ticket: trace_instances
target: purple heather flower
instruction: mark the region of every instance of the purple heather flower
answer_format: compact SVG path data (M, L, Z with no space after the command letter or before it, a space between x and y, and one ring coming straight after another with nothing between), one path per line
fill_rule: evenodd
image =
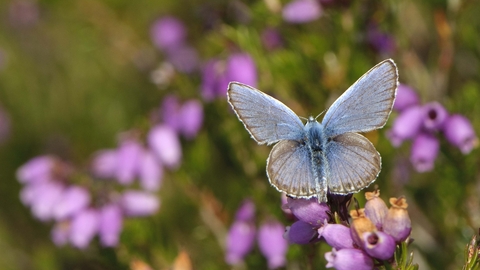
M170 168L175 168L179 166L181 159L182 154L181 149L181 145L178 137L174 130L168 126L164 125L158 125L150 130L147 140L149 145L151 149L159 159L161 163Z
M54 157L48 156L40 156L30 160L25 164L20 167L17 171L16 175L20 183L27 183L42 182L48 180L52 178L52 172L56 161Z
M255 63L251 56L246 53L237 53L229 56L227 63L226 76L229 81L235 81L255 87L256 87L257 83L257 75Z
M397 111L401 112L407 108L413 106L419 105L420 101L419 97L415 90L408 86L404 84L399 84L398 86L397 93L394 104L393 109Z
M384 201L380 197L380 192L377 188L374 192L365 192L365 196L367 200L364 210L365 216L371 220L378 230L382 230L383 221L388 211L388 208Z
M232 225L229 230L226 240L226 254L225 259L228 264L233 265L240 263L243 259L253 248L255 237L255 228L252 222L248 222L237 220Z
M227 87L228 89L229 78L227 78L226 69L225 63L217 59L211 59L203 65L202 70L202 84L201 89L202 97L207 101L211 101L217 97L226 97Z
M364 209L360 209L356 210L352 210L350 211L350 215L352 218L350 229L352 238L357 245L358 246L363 246L363 244L362 237L365 232L371 232L376 231L376 227L375 226L370 219L365 216Z
M90 202L90 195L88 191L84 188L79 186L72 186L65 189L63 193L54 206L53 210L53 214L56 220L63 220L73 215L82 210L88 206Z
M425 116L424 114L423 127L427 130L432 131L436 131L441 129L445 121L448 117L448 113L446 110L440 103L436 102L430 102L432 103L428 103L423 106Z
M160 49L167 50L171 48L174 48L184 43L186 36L186 32L185 27L181 21L176 18L172 16L166 16L156 20L153 24L151 28L150 34L154 44Z
M269 269L273 269L281 267L286 264L286 260L285 256L288 249L288 243L283 237L284 232L285 228L282 224L277 221L269 221L260 226L258 234L258 242L259 248L261 252L267 259Z
M94 155L92 162L92 169L93 173L96 177L105 178L112 178L116 176L117 171L118 151L115 149L110 149L104 150L97 151Z
M175 46L168 49L167 54L167 58L170 63L180 72L186 73L190 73L194 71L198 66L199 61L198 54L195 48L187 45L181 45L179 46Z
M125 139L127 140L122 141L120 146L118 150L117 163L116 174L118 182L124 185L127 185L132 183L137 175L138 171L140 157L143 150L142 147L138 141L130 139Z
M362 234L362 239L364 243L363 248L367 254L377 259L383 260L387 260L393 257L396 247L396 243L392 236L380 231L374 232L366 232Z
M55 182L47 182L45 183L41 183L35 184L34 191L29 195L33 196L30 198L31 210L34 216L38 218L39 220L44 221L50 220L53 216L55 207L63 195L64 189L63 185Z
M288 207L292 212L298 219L310 224L313 226L320 227L324 222L324 221L329 219L328 213L330 210L326 203L318 203L317 198L305 199L300 199L302 198L297 199L287 198Z
M97 211L93 209L87 209L78 213L73 217L71 221L70 234L70 241L72 245L78 248L83 249L87 247L90 242L97 233L99 224L99 215Z
M69 235L70 237L70 223L67 221L63 221L61 222L57 222L54 226L51 232L51 236L53 243L57 246L62 246L68 243Z
M325 253L325 258L328 262L326 266L328 269L333 267L338 270L349 270L353 269L358 270L369 270L373 269L374 265L373 259L361 250L357 249L342 249L337 251L334 247L331 252Z
M295 0L285 5L282 11L282 16L285 21L292 23L306 23L318 19L322 14L322 9L318 1L312 0Z
M181 131L184 136L188 139L193 139L198 133L202 125L203 121L203 109L202 105L199 101L195 100L189 100L182 105L180 112Z
M354 242L351 233L351 229L343 225L339 224L331 224L327 223L318 229L319 237L323 238L329 245L337 250L340 250L346 248L354 248Z
M280 47L283 45L283 41L281 36L277 29L268 27L270 28L268 28L264 29L261 34L261 38L263 46L268 50L272 50Z
M248 199L247 199L242 202L242 203L235 215L235 220L237 221L241 221L250 222L254 220L255 216L255 206L252 200Z
M402 198L390 198L389 202L392 205L389 210L385 219L383 228L384 232L392 236L396 242L401 242L407 239L411 232L411 221L409 217L407 209L408 205L405 198L401 197Z
M121 204L123 209L126 215L131 216L148 216L154 214L159 209L160 205L158 198L154 195L146 192L138 191L127 191L122 195Z
M298 244L307 244L313 242L313 241L318 239L317 234L317 230L310 224L299 220L295 222L290 226L288 226L283 236L288 242Z
M119 206L114 204L110 204L105 206L100 209L99 214L99 233L100 241L103 246L110 247L116 246L118 243L123 224L123 218L121 210Z
M434 167L434 162L438 154L439 150L439 142L437 138L430 134L424 133L420 133L414 140L412 146L410 160L413 166L417 172L424 172L431 171Z
M465 117L459 114L455 114L448 117L443 126L443 131L447 140L452 144L460 149L463 154L467 154L471 152L472 149L478 146L479 142L478 138L475 133L470 121Z
M392 129L388 131L387 135L391 142L393 146L397 147L400 146L403 141L407 139L411 139L417 135L420 131L423 119L424 119L424 110L419 106L412 106L402 111L394 121Z
M371 24L368 28L367 34L367 38L371 46L377 51L384 54L392 54L395 50L395 42L393 36L380 30L377 24Z
M160 165L152 152L147 150L144 150L140 157L139 172L140 183L143 189L150 191L157 191L160 187L162 181L163 173L163 169L161 165Z
M164 123L173 129L178 132L180 130L181 126L181 122L179 113L180 109L180 103L178 99L175 95L169 95L165 97L164 98L160 108L160 112L162 117L163 123Z

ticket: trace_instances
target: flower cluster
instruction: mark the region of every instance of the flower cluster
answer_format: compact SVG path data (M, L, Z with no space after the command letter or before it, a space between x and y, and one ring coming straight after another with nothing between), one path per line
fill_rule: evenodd
M53 221L55 225L52 231L52 239L55 244L62 245L69 243L78 248L86 248L95 235L99 236L101 244L108 247L117 245L122 228L122 224L125 217L151 215L159 209L159 199L153 194L144 191L130 190L119 193L112 190L100 197L93 193L94 185L71 184L72 180L81 176L74 168L58 158L51 156L39 156L31 160L18 169L17 176L20 182L25 185L21 191L21 202L30 207L34 216L44 222Z
M52 238L55 244L62 245L69 243L78 248L86 248L94 237L98 235L103 246L114 246L118 244L124 218L153 215L161 205L155 192L159 190L163 176L164 168L175 169L180 165L182 153L179 135L189 139L195 138L201 127L203 118L203 109L199 102L191 100L181 104L173 95L164 99L158 118L163 120L148 132L145 145L139 139L135 132L123 135L117 148L100 150L93 157L89 173L84 173L56 157L50 156L42 156L34 158L18 169L17 177L24 186L21 192L21 199L24 204L30 207L34 216L43 222L52 221L56 222L52 231ZM138 178L140 189L134 188L136 179Z
M337 213L332 214L331 207L325 203L317 203L316 198L308 199L288 199L287 207L298 220L287 228L284 237L291 243L304 244L324 241L333 248L331 252L325 254L328 268L333 267L337 269L372 269L376 262L386 261L394 265L394 253L398 245L407 240L411 231L411 222L409 217L405 198L390 198L391 207L389 209L379 195L379 190L372 192L366 192L367 203L364 208L350 211L351 221L341 219L335 224L335 220L341 216Z
M284 226L276 220L270 220L261 225L257 233L255 225L255 206L251 200L245 200L237 211L234 221L229 230L226 241L226 255L225 259L228 264L233 265L241 263L246 255L253 249L255 242L255 238L257 238L259 248L261 252L267 259L269 269L275 269L283 266L287 263L285 256L288 248L288 244L282 236L284 232Z
M438 102L432 102L421 105L417 93L411 88L405 85L399 84L397 97L394 104L394 108L399 114L395 120L391 129L387 134L392 144L396 147L400 146L405 140L412 140L413 142L411 151L410 160L417 172L426 172L433 169L435 160L439 152L440 144L436 134L442 133L449 142L460 149L463 154L467 154L478 145L478 139L472 126L469 120L463 116L458 114L449 115L446 109Z

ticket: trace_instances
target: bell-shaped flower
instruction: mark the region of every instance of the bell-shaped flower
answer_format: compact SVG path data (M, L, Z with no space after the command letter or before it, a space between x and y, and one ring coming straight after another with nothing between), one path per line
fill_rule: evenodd
M20 183L25 183L42 182L42 181L51 179L52 177L51 175L56 161L54 157L48 156L40 156L30 160L18 169L16 175Z
M318 239L318 234L316 228L315 228L310 224L299 220L295 222L290 226L288 226L283 236L288 242L298 244L306 244L311 243L314 241Z
M394 239L390 235L380 231L374 232L366 232L362 235L363 245L362 247L367 254L377 259L382 260L387 260L391 258L394 254L396 248L396 244Z
M227 76L228 81L234 81L249 85L256 88L257 82L257 74L256 67L255 63L253 59L249 54L245 53L236 53L231 55L230 55L227 61L226 78Z
M131 139L127 139L122 141L118 149L117 162L116 174L117 180L120 184L127 185L131 184L137 176L140 159L141 154L143 150L142 147L138 141Z
M326 268L334 268L338 270L349 270L353 269L358 270L369 270L373 269L374 265L373 259L363 251L359 249L346 249L336 250L334 247L331 252L325 253L325 258L327 262Z
M286 263L286 253L288 249L288 243L283 237L284 232L285 228L282 224L277 221L271 220L261 225L259 229L258 236L258 242L259 248L262 254L266 257L269 269L275 269L284 266Z
M152 152L148 150L144 150L142 153L140 158L139 171L140 184L142 188L148 191L156 191L159 189L162 182L163 173L163 169L156 158Z
M423 127L427 130L432 131L436 131L440 130L443 126L444 123L448 117L448 113L446 109L440 103L436 102L432 102L428 103L423 106L424 112Z
M431 171L434 167L434 163L437 157L440 148L439 141L437 138L430 134L424 133L420 133L414 140L412 146L410 157L410 161L417 172L424 172Z
M316 198L305 199L299 198L295 199L291 198L287 198L287 206L298 219L310 224L313 226L320 227L327 218L328 221L329 217L328 213L330 209L326 203L318 203Z
M390 198L389 203L390 201L391 206L388 212L384 222L383 231L393 237L397 243L406 240L409 236L411 232L411 221L407 209L408 205L405 198L401 197L402 198Z
M352 218L351 227L350 225L351 234L352 238L357 245L358 246L362 247L363 243L362 239L363 233L376 231L376 227L375 226L370 219L365 216L364 209L359 209L357 210L352 210L350 211L350 215Z
M380 197L380 192L377 188L374 192L366 192L365 195L367 201L364 208L365 216L371 220L378 230L382 230L383 221L388 211L388 208L384 201Z
M160 161L161 163L170 168L177 168L181 161L182 154L181 149L181 145L178 137L174 130L168 126L164 125L157 125L150 130L147 140L150 147L153 152Z
M58 200L53 208L53 214L56 220L60 221L65 219L69 217L86 208L90 203L91 198L90 197L90 193L85 188L78 186L70 186L64 190L61 196Z
M147 192L137 191L130 190L123 193L121 200L121 205L125 215L130 216L148 216L156 213L160 206L159 198L153 194Z
M337 250L340 250L346 248L354 248L354 242L352 238L351 229L343 225L339 224L331 224L327 223L318 229L319 237L323 238L327 243L329 245Z
M103 246L110 247L116 246L119 242L119 239L123 224L123 217L121 209L118 205L114 204L110 204L102 207L99 211L99 229L98 233L100 238L100 241Z
M116 176L117 172L118 153L117 149L110 149L106 150L101 150L95 153L91 165L93 173L96 177L105 178L113 178Z
M233 265L239 264L244 258L253 248L255 241L255 228L254 223L240 220L238 220L233 223L228 232L226 242L226 252L225 259L228 264Z
M397 89L397 93L394 104L393 109L400 112L412 106L414 106L419 105L420 101L419 97L415 90L408 86L404 84L399 84Z
M323 11L318 1L312 0L295 0L285 5L282 11L282 16L285 21L292 23L306 23L318 19L322 15Z
M98 231L99 221L99 215L97 211L93 209L86 209L74 215L71 221L70 228L70 243L74 246L78 248L83 249L87 247L92 239L96 235Z
M164 50L168 50L176 47L184 43L186 36L186 32L184 24L178 19L172 16L165 16L155 21L152 26L150 32L153 43L160 49Z
M478 138L474 130L470 121L466 117L456 114L449 117L445 122L443 126L443 131L446 138L449 142L460 149L463 154L468 154L473 149L478 146L479 142Z
M419 106L411 106L404 110L399 114L395 120L391 129L387 132L387 136L391 142L393 146L397 147L401 145L404 140L411 139L415 137L419 133L421 129L424 117L424 110Z

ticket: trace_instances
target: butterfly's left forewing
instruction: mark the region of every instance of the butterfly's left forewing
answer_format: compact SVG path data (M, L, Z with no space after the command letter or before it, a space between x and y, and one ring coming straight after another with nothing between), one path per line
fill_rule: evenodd
M325 129L325 133L329 137L348 132L367 132L384 126L392 109L395 98L398 81L398 73L396 65L390 58L378 64L366 73L360 78L332 104L326 113L322 122Z
M381 158L371 142L362 135L355 133L345 133L333 137L327 145L325 152L329 165L328 188L331 193L345 194L350 193L357 192L371 184L377 177L381 168Z
M236 82L230 82L227 94L229 102L239 118L244 124L246 128L254 139L260 144L271 144L281 140L299 140L303 139L304 135L303 123L295 113L280 101L252 87Z

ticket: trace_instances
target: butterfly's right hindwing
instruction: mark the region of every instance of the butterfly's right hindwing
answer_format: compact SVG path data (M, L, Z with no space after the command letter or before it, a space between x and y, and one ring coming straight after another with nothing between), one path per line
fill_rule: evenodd
M271 144L281 140L301 140L304 136L303 123L294 112L281 102L270 96L252 87L236 82L231 82L227 91L228 100L238 117L244 124L246 128L254 139L260 144Z
M372 144L368 139L361 135L356 133L346 133L334 137L328 144L326 148L326 156L328 160L329 168L328 186L330 192L340 194L346 194L360 191L372 183L377 177L381 168L381 157Z

